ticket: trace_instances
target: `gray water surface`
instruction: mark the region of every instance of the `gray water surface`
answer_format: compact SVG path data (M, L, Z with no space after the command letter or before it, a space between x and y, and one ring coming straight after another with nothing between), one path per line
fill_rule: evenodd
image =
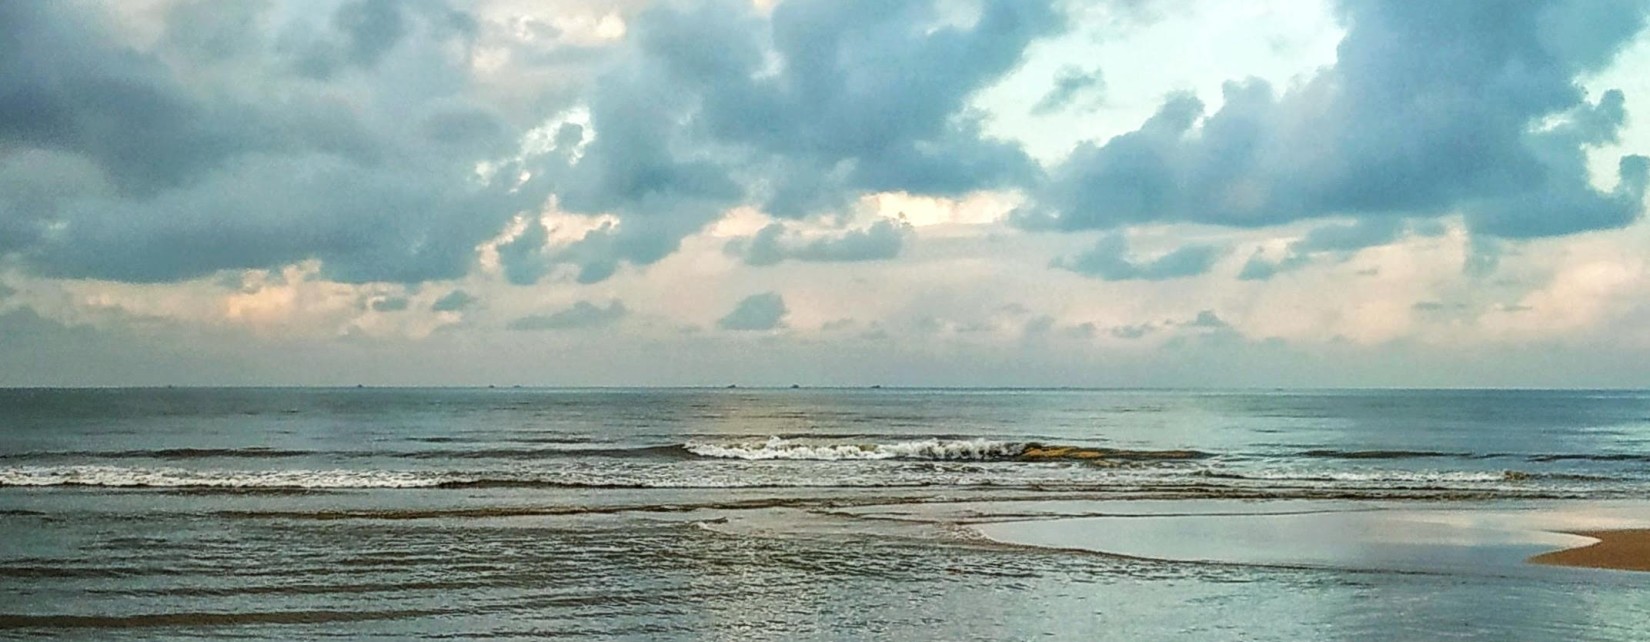
M963 507L1130 501L1156 512L1207 502L1335 502L1337 506L1494 506L1630 500L1650 497L1650 393L1574 391L1433 391L1259 392L944 390L118 389L0 391L0 637L98 639L947 639L1533 639L1636 640L1650 629L1650 575L1611 572L1469 573L1303 568L1140 560L984 542L955 528L982 516ZM1035 450L1067 445L1085 458L1033 458Z

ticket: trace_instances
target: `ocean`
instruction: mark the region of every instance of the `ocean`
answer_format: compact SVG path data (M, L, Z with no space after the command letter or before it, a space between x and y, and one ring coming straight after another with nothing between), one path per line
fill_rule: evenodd
M1006 640L1034 639L1339 640L1643 640L1650 631L1650 573L1530 566L1520 561L1575 536L1525 533L1505 520L1568 514L1629 525L1650 516L1650 391L1255 391L818 389L358 389L24 389L0 391L0 639L291 639Z

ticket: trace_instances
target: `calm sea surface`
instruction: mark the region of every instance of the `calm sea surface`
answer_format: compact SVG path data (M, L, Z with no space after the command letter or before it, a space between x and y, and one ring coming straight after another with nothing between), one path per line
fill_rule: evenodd
M832 640L1163 639L1571 639L1642 640L1650 636L1650 574L1582 571L1525 574L1393 572L1162 562L991 543L969 533L966 506L1062 501L1137 502L1160 511L1216 501L1518 506L1650 498L1650 392L1508 391L1199 392L1155 391L330 389L0 390L0 638L155 639L828 639Z

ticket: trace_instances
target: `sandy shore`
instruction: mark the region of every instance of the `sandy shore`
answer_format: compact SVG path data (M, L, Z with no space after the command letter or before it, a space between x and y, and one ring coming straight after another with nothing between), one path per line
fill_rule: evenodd
M1624 530L1584 531L1572 533L1600 540L1590 545L1541 554L1528 559L1531 563L1551 565L1639 571L1650 571L1650 529L1628 529Z

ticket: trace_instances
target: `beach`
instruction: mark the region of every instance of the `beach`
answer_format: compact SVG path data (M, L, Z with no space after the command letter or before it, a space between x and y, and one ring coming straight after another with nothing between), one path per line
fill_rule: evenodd
M1631 529L1604 531L1581 531L1573 534L1599 540L1595 543L1541 554L1530 558L1531 563L1566 566L1650 572L1650 529Z

